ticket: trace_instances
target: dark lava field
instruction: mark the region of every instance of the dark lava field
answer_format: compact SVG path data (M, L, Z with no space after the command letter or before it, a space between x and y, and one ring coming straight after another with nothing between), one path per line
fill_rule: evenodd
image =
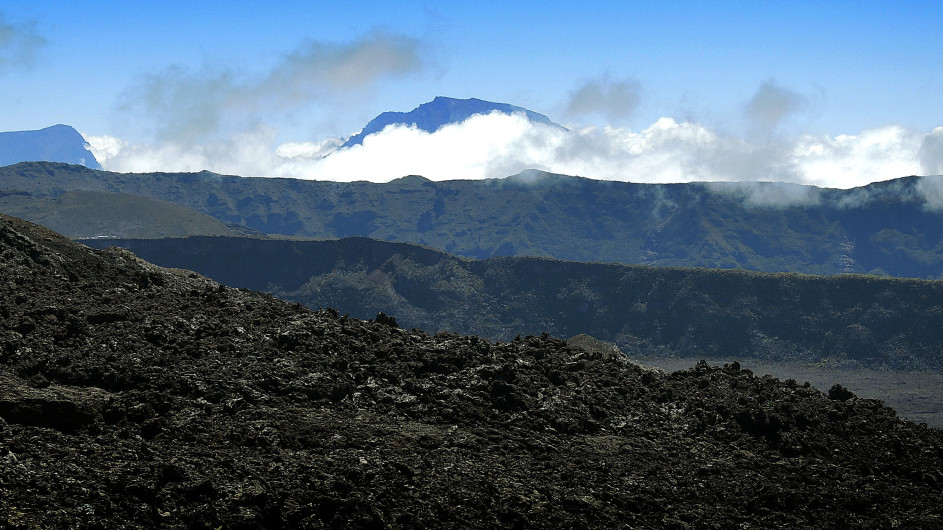
M400 329L393 318L380 315L373 321L354 320L330 308L314 312L263 294L225 287L191 272L157 268L121 250L94 251L34 225L0 215L0 527L11 528L791 528L941 528L943 520L943 431L902 420L880 402L859 398L838 385L823 392L805 383L757 376L734 363L669 373L643 368L605 350L573 346L550 336L529 336L498 344L474 337Z

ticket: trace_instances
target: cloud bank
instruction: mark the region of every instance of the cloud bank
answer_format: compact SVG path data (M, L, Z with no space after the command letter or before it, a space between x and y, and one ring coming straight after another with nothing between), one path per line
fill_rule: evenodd
M0 75L12 68L27 68L33 65L40 49L44 47L47 43L46 39L39 34L35 22L29 22L16 25L6 22L3 13L0 13Z
M459 124L447 125L432 134L407 126L392 126L365 138L363 144L338 150L343 138L275 144L278 131L262 125L228 139L187 145L171 142L154 145L131 144L109 136L85 136L94 154L107 170L126 172L169 171L209 171L246 176L268 176L345 181L362 180L382 182L410 174L422 175L433 180L499 178L532 168L599 179L657 183L701 181L774 181L844 188L915 174L935 174L943 171L943 126L926 135L895 125L869 129L855 135L823 136L804 135L794 139L754 143L719 133L697 122L679 122L665 116L641 131L611 127L590 127L568 131L529 122L523 114L510 115L499 113L474 116Z
M927 134L891 124L841 136L805 135L787 137L778 131L782 125L808 109L810 99L769 79L742 105L749 133L745 139L696 122L663 117L639 131L620 126L559 128L530 122L523 113L478 115L431 133L398 124L365 137L361 146L341 147L346 138L281 140L278 129L270 125L309 105L356 99L385 79L421 72L427 65L425 44L413 38L375 31L348 44L306 43L251 78L234 71L207 67L196 72L176 65L141 78L125 92L123 107L155 126L153 143L132 143L113 136L85 136L92 151L105 169L122 172L185 171L207 170L224 174L345 181L362 180L383 182L414 173L433 180L503 178L530 168L597 179L650 183L768 181L845 189L909 175L943 173L943 126ZM614 80L605 75L580 83L567 97L566 115L578 117L605 117L608 123L618 123L634 113L640 102L640 83L631 79ZM779 187L780 195L795 195L796 187ZM758 197L757 204L773 203L776 197Z

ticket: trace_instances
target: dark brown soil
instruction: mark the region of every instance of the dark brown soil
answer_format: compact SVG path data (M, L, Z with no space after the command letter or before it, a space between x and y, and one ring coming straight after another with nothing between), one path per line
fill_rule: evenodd
M578 348L544 335L495 344L478 338L399 329L389 317L371 323L347 318L330 309L313 312L266 295L224 287L195 274L156 268L121 250L92 251L35 226L0 215L0 527L45 528L595 527L682 528L866 527L939 528L943 523L943 432L900 419L878 401L860 399L838 385L825 394L796 382L757 377L733 363L722 367L698 366L671 374L641 368L618 355Z

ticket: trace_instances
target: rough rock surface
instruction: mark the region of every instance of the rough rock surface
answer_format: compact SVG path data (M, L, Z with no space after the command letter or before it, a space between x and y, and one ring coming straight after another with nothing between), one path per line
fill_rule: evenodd
M353 320L328 309L313 312L266 295L224 287L193 273L156 268L121 250L91 251L34 225L0 215L0 526L15 528L139 528L502 527L529 528L601 527L680 528L868 527L939 528L943 523L943 432L901 420L879 402L860 399L838 386L824 393L804 384L756 376L734 364L715 369L704 364L673 374L645 369L604 351L591 352L544 335L497 344L471 337L399 329L393 319Z

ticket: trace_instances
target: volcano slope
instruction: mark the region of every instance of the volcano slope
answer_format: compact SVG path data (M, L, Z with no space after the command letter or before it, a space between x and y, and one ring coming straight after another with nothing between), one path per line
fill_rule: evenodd
M805 384L756 376L734 364L667 373L645 369L611 353L576 348L546 335L495 343L472 337L399 329L389 316L361 322L326 308L315 312L258 293L228 288L190 272L157 268L121 250L93 251L31 224L0 215L0 526L15 528L68 528L573 527L886 527L935 528L943 524L943 432L901 420L879 402L860 399L838 385L823 393Z

